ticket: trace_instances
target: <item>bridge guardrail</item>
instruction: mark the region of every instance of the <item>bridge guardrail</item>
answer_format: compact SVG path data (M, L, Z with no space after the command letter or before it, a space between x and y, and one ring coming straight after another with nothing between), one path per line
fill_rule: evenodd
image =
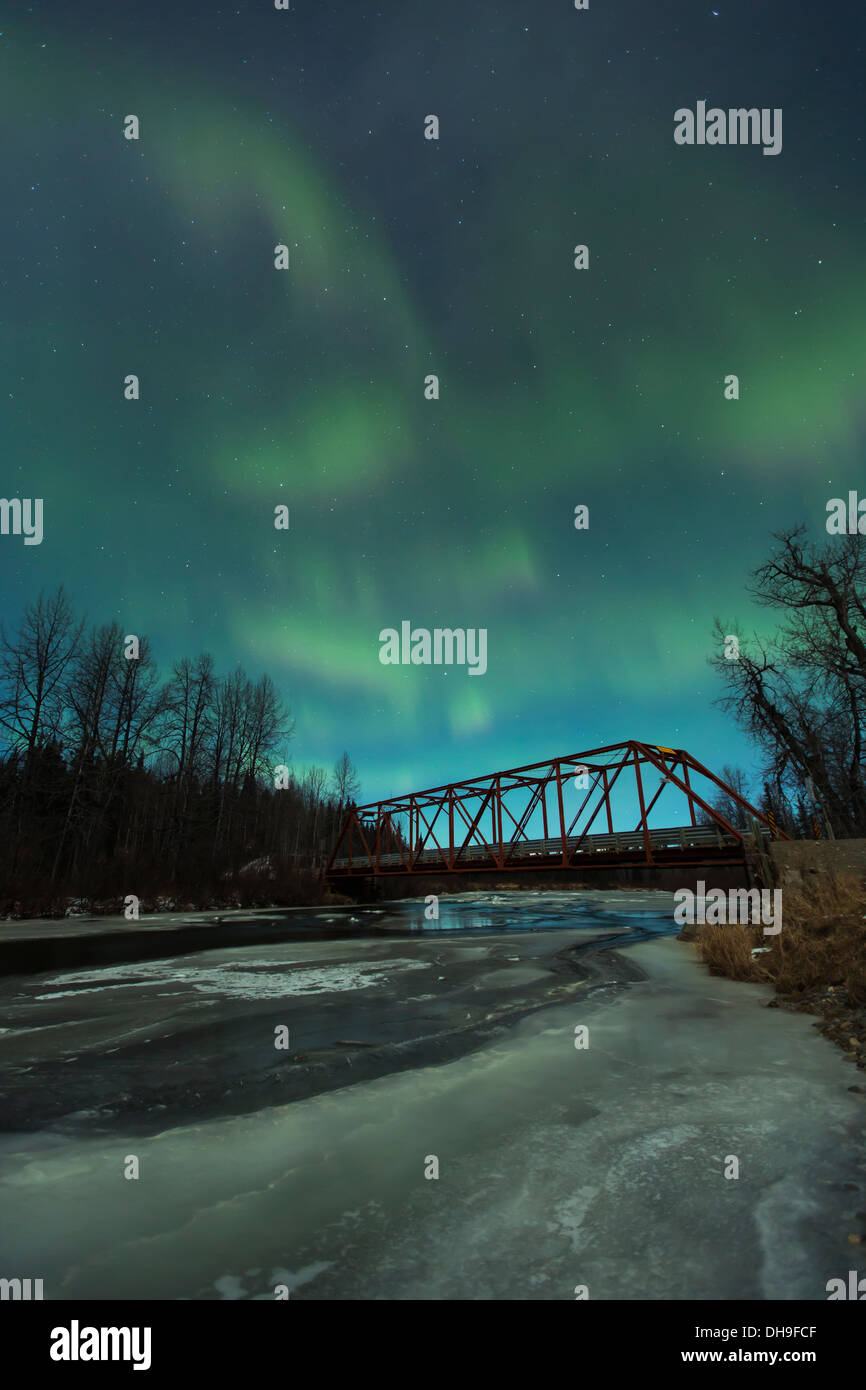
M649 831L650 844L655 848L679 847L687 848L716 843L720 847L740 843L714 826L656 828ZM609 832L584 837L574 836L566 837L566 849L572 852L579 844L582 853L601 852L610 849L621 851L645 848L643 830L628 832ZM520 858L562 856L562 838L552 838L504 844L507 864L510 858ZM468 862L487 861L498 862L499 844L470 844L456 850L454 863L463 865ZM445 853L434 848L425 850L413 859L413 866L428 864L449 868ZM332 870L342 867L372 865L376 860L362 853L351 857L344 856L334 861ZM405 863L401 854L392 852L378 856L378 867L393 867ZM762 837L772 838L771 832L761 826Z

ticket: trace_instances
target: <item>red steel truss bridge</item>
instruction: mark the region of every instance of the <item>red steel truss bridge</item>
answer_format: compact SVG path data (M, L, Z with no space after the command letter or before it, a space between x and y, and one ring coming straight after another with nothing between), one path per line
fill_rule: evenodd
M789 838L775 824L685 750L629 741L356 807L350 803L325 871L328 878L472 873L551 869L586 869L633 865L662 867L683 864L743 864L746 842L751 836ZM740 809L739 826L732 824L711 805L722 791Z

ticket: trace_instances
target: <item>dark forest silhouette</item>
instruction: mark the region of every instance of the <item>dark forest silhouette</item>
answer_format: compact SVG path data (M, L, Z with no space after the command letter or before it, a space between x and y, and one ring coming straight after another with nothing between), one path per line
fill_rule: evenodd
M0 631L0 913L62 913L70 896L116 909L128 894L153 904L161 895L180 906L308 901L319 893L318 870L347 802L358 794L357 776L346 752L330 774L315 766L299 779L288 767L286 753L295 725L268 675L252 681L239 667L225 677L217 674L209 654L176 662L167 678L161 680L147 637L138 636L138 657L130 659L130 635L114 623L93 628L77 618L63 588L28 605L15 631Z

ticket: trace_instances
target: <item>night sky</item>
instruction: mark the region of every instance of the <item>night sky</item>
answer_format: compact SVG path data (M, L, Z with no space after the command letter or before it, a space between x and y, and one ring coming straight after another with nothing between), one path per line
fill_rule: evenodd
M80 612L150 636L160 668L207 648L221 670L269 671L295 714L294 767L332 763L346 747L360 771L363 801L630 738L686 748L707 765L755 764L748 742L711 701L721 690L708 666L713 618L768 625L744 593L749 570L768 553L772 531L802 520L821 538L828 498L864 490L863 6L681 0L593 0L583 13L568 0L294 1L288 13L263 0L234 3L52 3L7 6L0 45L3 496L44 498L44 543L0 536L4 617L62 580ZM673 112L706 99L712 106L783 108L783 148L676 146ZM414 625L488 629L488 670L381 665L379 630ZM141 400L124 400L126 374L140 376ZM290 270L274 270L274 246L290 247ZM290 530L274 530L274 506L290 507ZM574 245L589 245L589 270L574 269ZM739 375L740 400L724 399L726 374ZM440 400L424 399L427 374L440 376ZM440 140L424 140L426 115L439 116ZM123 138L126 115L139 116L140 140ZM574 529L576 505L590 506L589 530Z

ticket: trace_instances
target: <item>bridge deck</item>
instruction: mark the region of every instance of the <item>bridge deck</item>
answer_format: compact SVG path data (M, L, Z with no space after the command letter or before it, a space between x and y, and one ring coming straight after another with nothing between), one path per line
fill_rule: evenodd
M443 851L435 847L414 855L407 849L402 853L362 854L334 859L328 873L342 877L349 875L428 873L436 870L451 873L518 868L598 867L615 862L639 862L646 849L643 829L632 831L566 837L564 849L561 837L536 840L507 841L502 845L473 843L456 848L451 863ZM744 852L743 841L715 826L689 826L650 829L649 840L653 851L661 851L664 860L687 859L693 861L704 853L714 860L726 852L732 860L742 860ZM772 835L762 829L768 840Z

